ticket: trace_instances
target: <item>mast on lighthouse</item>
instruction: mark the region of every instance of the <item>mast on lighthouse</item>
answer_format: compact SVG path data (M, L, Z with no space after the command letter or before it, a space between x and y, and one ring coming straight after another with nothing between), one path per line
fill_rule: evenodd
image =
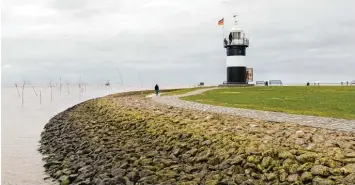
M244 31L239 27L236 14L235 16L234 14L235 21L233 26L229 33L228 38L224 38L224 48L226 48L226 52L227 56L226 60L227 74L227 84L247 84L247 78L246 76L247 70L245 58L246 54L246 49L249 45L249 41L247 37L245 35Z

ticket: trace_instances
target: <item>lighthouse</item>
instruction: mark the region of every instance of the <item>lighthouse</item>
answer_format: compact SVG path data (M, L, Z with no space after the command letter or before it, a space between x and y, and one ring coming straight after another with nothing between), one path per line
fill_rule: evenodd
M244 32L238 24L238 23L237 19L235 14L234 18L235 18L234 24L232 28L229 33L228 38L224 38L224 48L226 48L226 53L227 57L226 57L227 79L226 84L247 84L247 70L245 56L246 58L246 49L249 45L249 40L246 36Z

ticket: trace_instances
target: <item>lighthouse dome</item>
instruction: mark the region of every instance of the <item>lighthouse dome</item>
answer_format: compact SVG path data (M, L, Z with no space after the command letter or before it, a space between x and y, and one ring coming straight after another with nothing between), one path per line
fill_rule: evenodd
M231 32L242 32L243 31L241 27L236 23L235 23L230 31Z

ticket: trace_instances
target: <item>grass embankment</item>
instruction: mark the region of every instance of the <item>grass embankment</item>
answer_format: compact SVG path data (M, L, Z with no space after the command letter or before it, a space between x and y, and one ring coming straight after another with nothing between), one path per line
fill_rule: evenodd
M349 119L355 119L355 87L305 87L286 86L282 87L249 87L241 88L239 87L225 88L208 91L202 94L182 98L185 100L221 106L261 110L281 112L296 114L313 115L317 116L330 117Z
M163 96L167 96L180 95L185 94L192 91L200 89L209 88L211 87L194 87L194 88L178 89L173 91L167 92L161 95Z

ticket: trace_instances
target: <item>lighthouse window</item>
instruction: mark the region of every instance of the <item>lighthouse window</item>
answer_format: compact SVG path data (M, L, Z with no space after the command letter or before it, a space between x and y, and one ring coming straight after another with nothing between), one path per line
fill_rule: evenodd
M233 34L233 38L236 39L240 39L241 35L241 33L239 32L234 32Z
M233 39L237 39L237 32L234 32L233 35Z

